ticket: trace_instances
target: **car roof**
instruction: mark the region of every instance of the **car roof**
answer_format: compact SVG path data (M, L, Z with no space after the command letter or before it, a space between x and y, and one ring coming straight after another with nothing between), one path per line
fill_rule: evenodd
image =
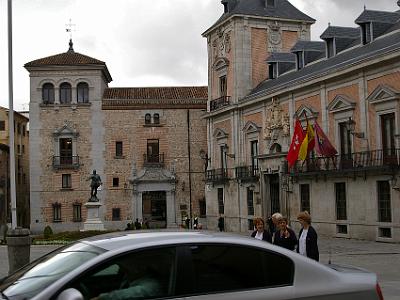
M82 242L89 244L108 250L113 250L131 246L135 248L139 248L146 245L153 244L163 245L168 244L181 244L195 242L218 242L246 244L249 245L255 242L260 245L256 239L252 239L247 236L236 234L207 231L175 230L156 231L148 230L142 230L138 231L126 231L103 234L80 240ZM267 244L264 241L261 245Z

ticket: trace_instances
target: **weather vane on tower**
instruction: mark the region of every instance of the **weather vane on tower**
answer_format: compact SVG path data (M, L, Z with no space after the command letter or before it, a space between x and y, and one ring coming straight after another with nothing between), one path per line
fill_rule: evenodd
M69 23L67 24L65 24L67 28L66 27L66 32L69 33L70 37L69 44L69 50L67 51L74 51L73 48L72 36L72 32L73 32L77 31L75 29L76 24L73 24L71 19L69 19Z

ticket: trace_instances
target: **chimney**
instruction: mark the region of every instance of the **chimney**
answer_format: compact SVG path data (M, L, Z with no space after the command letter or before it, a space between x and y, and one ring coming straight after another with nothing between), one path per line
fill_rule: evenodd
M276 6L276 4L277 0L265 0L265 4L266 8L275 8Z

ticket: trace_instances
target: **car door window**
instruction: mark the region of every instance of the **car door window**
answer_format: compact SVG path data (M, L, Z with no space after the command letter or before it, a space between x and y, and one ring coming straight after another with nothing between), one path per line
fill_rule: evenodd
M174 247L149 249L129 253L112 259L96 267L81 277L76 280L67 287L72 287L78 289L83 295L85 299L108 300L139 299L150 299L168 297L174 295L175 275L175 267L176 256Z
M193 280L193 293L198 294L265 288L292 285L294 273L294 263L288 258L280 254L257 248L232 245L194 245L189 247L191 251Z

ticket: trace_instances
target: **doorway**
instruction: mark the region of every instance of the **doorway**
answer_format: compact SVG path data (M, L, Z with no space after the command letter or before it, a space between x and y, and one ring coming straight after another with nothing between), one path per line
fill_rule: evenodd
M167 218L166 209L166 191L149 191L142 194L142 210L143 222L148 221L150 228L167 228L166 216Z

